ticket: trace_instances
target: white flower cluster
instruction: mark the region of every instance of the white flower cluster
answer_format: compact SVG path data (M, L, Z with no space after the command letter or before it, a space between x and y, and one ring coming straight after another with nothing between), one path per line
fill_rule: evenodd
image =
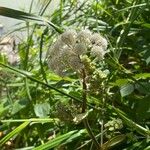
M75 71L80 71L84 66L80 57L86 54L90 54L90 56L95 57L96 57L101 60L103 59L106 52L107 44L107 40L97 33L92 34L89 30L83 30L77 33L75 30L69 30L60 35L56 42L52 45L48 51L47 56L48 60L48 64L49 68L55 72L57 74L61 76L64 76L67 69L70 68L74 70Z

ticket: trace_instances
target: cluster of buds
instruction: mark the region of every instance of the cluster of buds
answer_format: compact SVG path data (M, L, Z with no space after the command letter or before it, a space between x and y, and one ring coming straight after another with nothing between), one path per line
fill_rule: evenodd
M75 30L68 30L59 36L55 43L51 45L50 49L48 50L47 55L48 65L50 69L60 76L65 76L66 71L69 69L71 69L76 72L80 72L84 67L84 63L82 58L87 55L88 57L95 58L98 60L102 60L103 59L106 52L107 46L107 40L99 34L97 33L91 33L91 31L87 30L83 30L77 33Z
M74 105L63 104L62 102L59 102L56 106L56 116L62 121L68 123L66 122L71 123L78 124L89 115L89 113L93 111L93 109L91 109L87 112L83 113L80 113L78 109L77 110L76 105L72 104Z
M120 129L121 130L123 127L123 123L121 119L117 118L113 118L113 119L107 122L104 126L107 131L105 136L110 139L111 138L115 136L117 132L118 134Z
M107 122L104 126L106 128L110 131L118 130L123 128L123 124L121 119L117 118L118 119L114 118L113 119Z

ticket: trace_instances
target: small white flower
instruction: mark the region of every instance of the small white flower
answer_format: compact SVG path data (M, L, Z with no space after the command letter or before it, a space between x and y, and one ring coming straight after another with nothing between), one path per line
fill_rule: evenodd
M71 68L76 71L81 70L83 67L83 65L79 57L77 56L73 56L69 59L68 63Z
M82 67L83 69L83 65L78 55L71 50L72 49L67 48L65 49L63 49L61 57L62 58L62 62L65 64L66 68L71 68L76 71L81 69Z
M48 66L51 70L55 70L59 65L61 62L60 58L56 56L52 58L49 58L48 61Z
M83 43L84 42L86 44L90 44L91 31L90 31L86 29L87 30L83 30L78 33L77 38L79 41Z
M105 38L101 37L98 41L96 41L95 45L101 46L105 51L107 48L107 40Z
M71 50L73 49L67 46L66 46L62 48L60 53L61 57L62 58L64 62L68 62L72 56L76 56L76 54Z
M73 49L76 54L79 55L85 54L87 52L87 48L85 44L83 43L77 43L76 45L75 43L74 49Z
M65 44L61 41L60 37L49 49L46 55L47 58L53 58L55 56L59 56L60 54L60 50L64 45Z
M94 33L91 37L90 39L92 44L99 46L101 46L105 51L107 48L107 40L99 34L98 33Z
M101 61L103 59L106 52L104 51L102 47L94 45L91 50L91 56L99 58Z
M62 77L66 76L65 75L65 70L66 72L65 68L66 68L63 64L62 62L61 65L60 63L58 67L57 65L57 67L54 71L56 74Z
M55 43L54 44L54 48L58 50L64 46L65 44L60 37L59 37Z
M71 46L75 44L76 42L76 38L77 34L75 30L69 30L65 32L61 35L61 40L66 44L69 46Z
M97 33L96 33L92 34L92 36L90 38L90 39L93 45L94 44L99 40L100 40L100 38L101 36Z

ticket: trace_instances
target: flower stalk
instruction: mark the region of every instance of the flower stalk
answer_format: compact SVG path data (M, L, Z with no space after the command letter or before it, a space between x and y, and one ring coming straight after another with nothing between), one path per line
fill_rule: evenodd
M83 94L82 92L83 100L82 109L82 113L85 113L87 105L87 92L86 77L86 73L84 69L82 70L82 74L83 82L82 80ZM85 127L87 131L93 142L97 148L97 149L101 149L99 144L96 138L95 137L93 132L92 131L87 118L86 117L83 121Z

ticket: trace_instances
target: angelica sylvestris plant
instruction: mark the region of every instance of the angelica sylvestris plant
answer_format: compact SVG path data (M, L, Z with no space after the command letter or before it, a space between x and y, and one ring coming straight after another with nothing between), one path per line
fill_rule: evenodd
M102 83L102 79L106 77L106 75L101 69L101 65L103 62L104 56L107 52L107 40L102 36L98 33L92 33L91 31L87 30L82 30L78 32L74 30L68 30L61 34L57 39L54 44L53 43L47 53L47 59L48 65L51 70L58 75L63 77L69 75L69 71L71 71L71 70L77 74L79 78L82 82L82 97L83 101L82 106L82 112L83 116L85 115L87 102L87 95L90 90L94 90L92 91L98 94L101 90L97 87L103 88L99 85ZM83 117L83 121L86 128L93 141L98 148L99 148L99 144L90 128L88 121L85 117Z
M107 51L106 52L107 46L107 40L98 33L92 33L88 30L83 30L77 33L75 30L67 30L67 31L60 35L54 44L52 44L47 54L48 61L48 65L50 69L60 76L65 76L68 69L72 69L74 71L79 74L81 74L82 70L85 69L89 74L89 70L90 71L88 67L93 59L98 62L99 61L103 60L104 56Z
M98 89L102 79L106 77L106 72L101 70L101 64L103 64L104 55L108 52L107 49L107 40L102 36L98 33L92 33L91 31L87 30L82 30L78 32L74 30L67 30L62 34L60 35L54 44L53 43L47 53L47 60L49 68L58 75L64 77L62 76L67 76L68 70L72 70L73 71L77 74L79 78L85 78L87 85L87 89L91 92L97 93L101 90L99 89Z

